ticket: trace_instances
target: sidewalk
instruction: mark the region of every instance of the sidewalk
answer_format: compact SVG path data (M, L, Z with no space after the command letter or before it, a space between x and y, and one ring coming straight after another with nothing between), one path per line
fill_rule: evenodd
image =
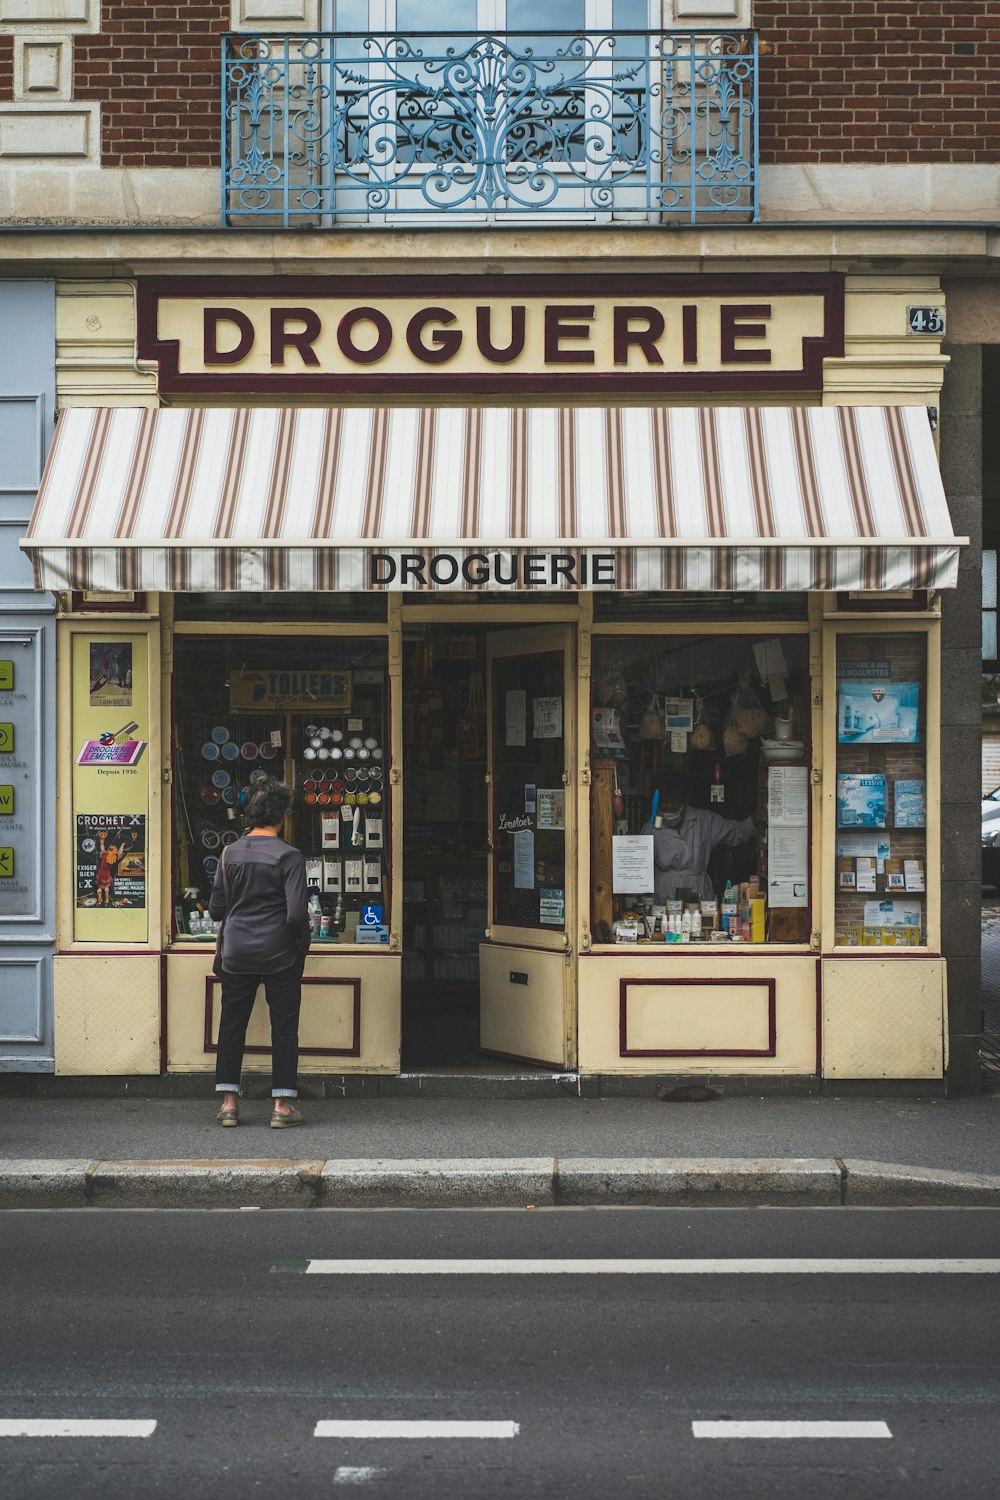
M324 1099L303 1103L307 1126L280 1134L267 1128L269 1099L244 1099L240 1128L224 1132L215 1124L212 1099L0 1099L0 1205L55 1206L61 1192L73 1203L109 1202L117 1206L375 1206L599 1202L828 1203L994 1203L1000 1207L1000 1094L972 1098L724 1098L702 1103L665 1103L652 1097L511 1099Z

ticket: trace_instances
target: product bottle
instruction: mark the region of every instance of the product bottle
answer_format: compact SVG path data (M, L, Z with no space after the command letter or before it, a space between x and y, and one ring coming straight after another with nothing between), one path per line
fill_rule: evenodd
M685 908L681 918L681 937L683 942L690 942L692 934L692 915L689 909Z
M700 909L691 913L691 938L694 942L700 940L702 936L702 917Z
M330 933L332 937L336 938L343 932L344 926L344 909L342 895L338 894L336 903L331 923Z
M319 889L312 885L309 889L309 896L307 909L310 923L312 940L317 940L320 935L322 916L322 908Z

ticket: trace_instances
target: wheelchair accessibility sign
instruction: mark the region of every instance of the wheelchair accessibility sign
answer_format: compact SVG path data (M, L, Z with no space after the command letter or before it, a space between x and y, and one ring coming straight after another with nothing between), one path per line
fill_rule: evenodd
M382 905L366 905L361 906L357 930L357 941L368 943L388 943L388 928L383 925L383 919L384 909Z

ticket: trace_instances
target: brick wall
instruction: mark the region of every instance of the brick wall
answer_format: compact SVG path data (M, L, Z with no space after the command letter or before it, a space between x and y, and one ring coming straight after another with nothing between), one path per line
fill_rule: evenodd
M761 158L766 164L799 162L1000 161L1000 0L754 0L754 23L776 52L761 62ZM219 159L219 37L230 25L229 0L104 0L100 35L78 35L74 41L74 97L102 102L104 163L109 166L215 166ZM0 99L11 97L10 38L0 36Z
M1000 72L1000 4L995 0L762 0L755 0L754 20L762 38L775 44L775 55L761 60L760 127L762 161L768 164L801 162L1000 161L1000 106L997 83Z
M102 165L115 167L212 167L220 161L219 36L230 27L229 0L126 0L122 3L104 0L101 34L76 36L74 47L75 98L100 101L102 105Z

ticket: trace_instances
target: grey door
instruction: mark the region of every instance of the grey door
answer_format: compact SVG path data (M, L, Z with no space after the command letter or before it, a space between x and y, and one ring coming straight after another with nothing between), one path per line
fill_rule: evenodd
M55 404L55 287L52 281L0 281L0 1071L53 1071L52 961L55 915L55 624L53 595L34 590L31 569L18 545L29 519L53 427Z

